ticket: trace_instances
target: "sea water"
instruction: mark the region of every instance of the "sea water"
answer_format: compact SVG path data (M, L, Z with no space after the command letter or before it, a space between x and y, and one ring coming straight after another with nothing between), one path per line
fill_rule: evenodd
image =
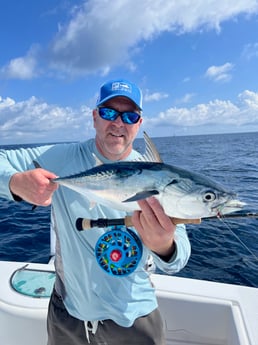
M234 134L202 135L196 136L176 136L157 138L152 138L165 163L175 165L198 172L210 177L238 194L239 199L247 203L245 210L249 212L258 212L258 133L236 133ZM218 220L204 220L200 225L187 225L187 231L191 242L192 252L191 257L186 267L176 275L191 278L258 287L258 219L248 218L238 218L224 221ZM50 236L49 232L50 208L39 207L32 211L31 206L25 202L17 203L0 199L0 260L39 262L47 262L50 254ZM144 153L144 139L136 139L135 148ZM9 146L1 148L15 148L20 146Z

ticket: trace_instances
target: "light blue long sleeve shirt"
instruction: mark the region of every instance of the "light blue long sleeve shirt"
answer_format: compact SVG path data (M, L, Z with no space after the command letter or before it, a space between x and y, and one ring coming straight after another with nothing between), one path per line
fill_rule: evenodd
M71 315L79 319L91 321L111 319L118 324L125 327L131 326L136 318L146 315L158 307L154 288L150 282L149 275L145 268L149 254L153 257L156 267L168 274L176 273L186 265L190 255L190 245L184 225L178 225L175 232L176 251L169 262L164 261L143 245L143 255L135 271L127 276L110 276L99 266L95 257L95 245L100 236L109 229L105 228L94 228L90 230L79 232L76 228L76 219L80 217L93 219L102 218L121 218L125 216L125 212L111 209L101 205L97 205L92 208L89 199L63 186L59 186L53 195L51 212L56 236L56 259L55 263L57 276L57 292L62 295L66 308ZM9 188L10 178L14 173L34 169L33 160L37 161L43 168L52 172L59 176L66 176L87 170L95 165L95 160L93 153L104 163L110 162L97 151L94 139L79 143L50 145L24 149L0 151L0 197L14 200ZM135 160L140 154L133 150L126 160Z

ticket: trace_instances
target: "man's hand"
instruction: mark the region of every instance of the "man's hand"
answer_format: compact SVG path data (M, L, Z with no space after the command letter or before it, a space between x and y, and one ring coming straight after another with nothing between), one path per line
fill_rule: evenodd
M172 255L174 250L174 234L177 227L172 223L170 218L164 213L163 209L157 199L153 197L138 202L138 203L142 211L135 211L132 216L132 222L134 226L137 230L144 244L151 250L159 255L159 256L168 257Z
M24 200L32 204L40 206L47 206L51 204L52 199L52 195L57 188L58 188L58 184L51 182L51 179L56 178L56 175L46 170L39 168L31 170L17 173L12 176L10 182L9 186L10 190L13 194L18 196Z

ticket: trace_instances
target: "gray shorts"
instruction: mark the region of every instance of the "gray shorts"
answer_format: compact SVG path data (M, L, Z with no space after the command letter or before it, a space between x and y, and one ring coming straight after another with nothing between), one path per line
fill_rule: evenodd
M99 322L96 333L89 332L89 341L91 345L165 345L165 340L163 323L158 308L148 315L138 318L131 327L121 327L111 320L104 320L103 323ZM54 291L50 299L47 324L48 330L48 345L87 345L88 341L86 335L86 331L84 322L75 318L68 314L60 297Z

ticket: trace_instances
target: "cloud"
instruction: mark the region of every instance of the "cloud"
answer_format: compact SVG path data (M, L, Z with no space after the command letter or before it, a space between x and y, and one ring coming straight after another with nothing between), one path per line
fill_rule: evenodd
M76 5L70 11L70 20L66 23L60 24L56 33L43 54L37 54L37 61L41 62L42 56L47 57L49 68L64 75L80 75L92 73L100 73L104 76L113 68L122 64L130 69L136 66L132 60L142 48L144 42L150 41L165 32L181 34L197 31L210 30L215 30L219 32L221 23L241 15L248 15L258 13L258 1L250 0L216 0L196 0L189 7L189 0L143 0L139 1L125 0L88 0ZM35 76L35 59L27 54L25 57L14 58L3 70L8 76L14 78L31 78Z
M258 116L258 93L253 92L248 90L246 90L238 96L239 99L243 106L242 106L248 113L250 110L250 119L252 122L252 118L253 118ZM247 116L248 118L248 114L246 114Z
M141 47L144 41L150 41L164 32L182 34L193 31L214 29L219 31L221 22L235 17L241 14L257 13L258 4L252 0L241 1L229 0L196 0L193 5L189 7L189 0L174 1L170 0L144 0L140 1L122 0L88 0L74 10L70 22L61 28L52 42L50 49L50 57L54 68L72 73L88 73L106 71L118 65L125 64L130 65L130 61Z
M76 109L69 107L60 107L56 105L50 105L34 97L21 102L17 102L9 97L4 99L0 97L0 143L22 143L68 141L79 141L89 137L93 137L95 132L92 125L92 112L90 108L86 106ZM258 93L248 90L246 90L238 95L238 99L235 104L230 101L220 100L216 99L205 104L198 104L193 107L178 107L170 108L152 117L146 117L146 121L144 121L144 127L157 134L158 128L187 128L193 131L199 126L210 126L211 130L215 126L229 126L232 131L235 127L240 131L245 126L258 125Z
M192 127L212 125L222 125L242 126L252 124L258 124L258 93L247 90L238 95L238 102L235 104L230 101L216 100L211 101L206 104L199 104L190 108L170 108L163 112L162 112L157 116L152 118L148 118L148 126L152 127L163 126L171 126Z
M258 42L254 43L252 43L246 45L243 50L242 56L249 60L253 58L258 58Z
M182 98L176 100L176 103L179 104L186 103L184 104L191 102L191 101L195 95L195 93L189 93L185 94Z
M0 76L1 76L8 79L19 79L26 80L32 79L38 76L39 73L37 69L37 60L38 48L35 46L30 49L26 56L22 57L18 57L11 60L10 61L7 65L3 66L0 70Z
M47 142L79 140L86 137L86 135L92 135L92 112L90 108L86 107L82 107L79 109L73 109L69 107L61 107L54 105L50 105L34 97L32 97L26 101L18 102L10 98L4 99L0 97L0 141L3 142L20 143L25 142L29 143L34 142Z
M158 92L150 93L149 90L146 90L146 92L144 96L144 101L146 102L159 101L163 99L168 98L169 95L165 93L161 92Z
M230 81L232 77L230 73L234 67L234 65L228 62L223 65L219 66L212 66L208 68L205 74L205 78L206 77L217 82L225 82Z

